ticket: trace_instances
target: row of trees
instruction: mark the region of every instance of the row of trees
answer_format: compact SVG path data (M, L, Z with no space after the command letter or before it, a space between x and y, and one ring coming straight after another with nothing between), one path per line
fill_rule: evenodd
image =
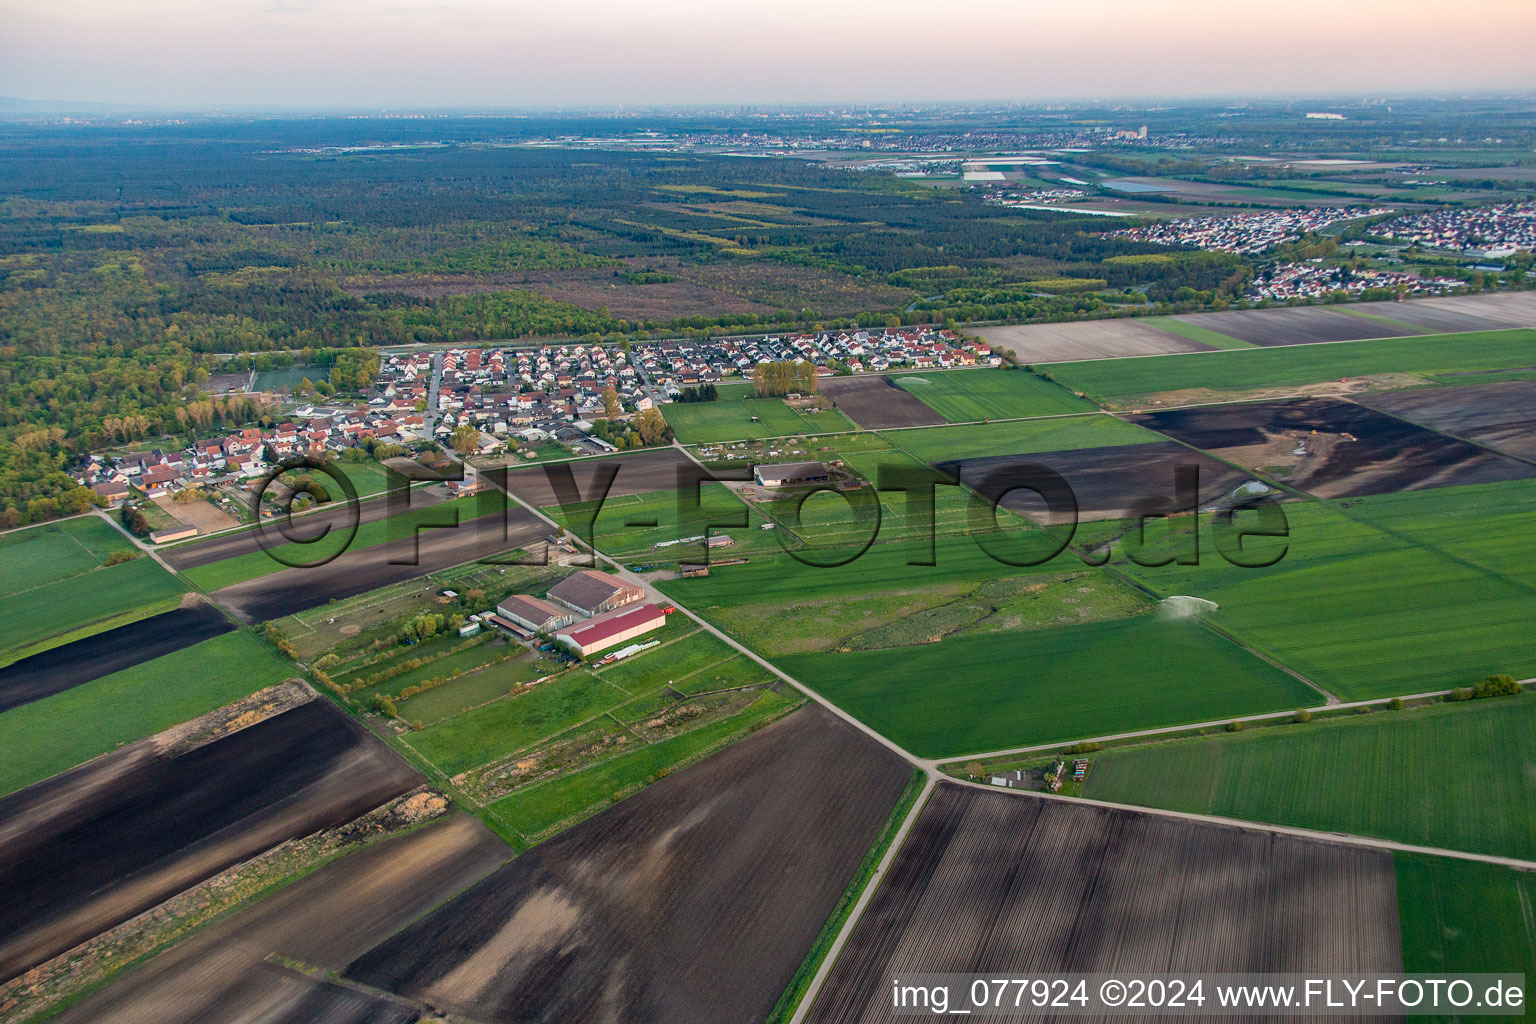
M675 401L686 404L690 403L713 402L718 401L718 387L712 383L706 383L698 386L682 388Z
M812 363L802 360L758 363L751 374L756 394L760 397L782 397L789 394L814 394L817 390L816 367Z

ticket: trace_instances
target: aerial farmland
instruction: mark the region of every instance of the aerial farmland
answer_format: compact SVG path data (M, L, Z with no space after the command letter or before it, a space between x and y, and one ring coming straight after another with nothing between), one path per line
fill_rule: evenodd
M1001 955L1020 976L1148 970L1196 973L1318 969L1323 963L1345 971L1398 971L1402 965L1393 859L1388 852L1352 849L1229 828L1029 800L942 784L929 801L808 1015L810 1021L876 1021L900 1019L875 990L890 987L885 979L900 973L986 973ZM1160 922L1157 928L1136 927L1144 919ZM1034 1019L1022 1013L999 1019Z
M1536 271L1530 251L1529 103L1487 99L1241 107L777 111L331 118L224 118L122 125L0 116L0 869L0 1023L481 1024L528 1022L799 1024L896 1021L893 979L915 975L1536 973Z

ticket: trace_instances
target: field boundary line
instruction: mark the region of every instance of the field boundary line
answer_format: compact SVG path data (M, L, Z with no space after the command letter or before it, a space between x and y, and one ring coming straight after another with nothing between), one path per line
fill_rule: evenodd
M1297 709L1240 716L1184 725L1178 725L1085 738L1065 738L1058 741L938 759L933 764L940 766L967 761L1026 754L1049 752L1063 746L1078 743L1103 743L1147 737L1160 737L1177 738L1176 734L1224 726L1232 722L1255 722L1293 716L1299 709L1314 713L1329 712L1386 704L1393 700L1411 701L1445 697L1453 692L1454 688L1413 694L1390 696ZM1519 681L1523 687L1536 683L1536 677Z
M891 839L885 851L850 912L842 928L823 958L794 1011L788 1024L803 1024L848 939L860 921L865 910L885 878L887 872L940 780L939 776L929 769L925 774L924 784L907 815Z
M1334 832L1242 819L1068 796L1061 794L994 786L986 783L950 777L947 781L968 788L1038 799L1172 818L1187 821L1286 835L1328 843L1481 862L1536 873L1536 862L1519 858L1426 846L1341 832Z

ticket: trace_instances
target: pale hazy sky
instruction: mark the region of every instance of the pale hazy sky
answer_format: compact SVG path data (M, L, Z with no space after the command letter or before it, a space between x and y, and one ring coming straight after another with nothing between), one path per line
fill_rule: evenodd
M1528 0L1484 0L1457 10L1423 0L1105 0L1083 4L1033 0L717 0L540 0L0 0L0 95L172 107L318 107L569 106L581 104L871 102L907 100L1348 93L1380 94L1536 87L1536 4Z

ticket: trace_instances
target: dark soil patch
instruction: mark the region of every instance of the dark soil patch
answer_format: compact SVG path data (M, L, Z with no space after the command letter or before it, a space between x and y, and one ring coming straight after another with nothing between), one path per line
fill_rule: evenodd
M936 789L837 960L807 1018L815 1024L869 1024L898 1021L890 996L891 977L903 972L1000 974L1009 977L1047 977L1072 972L1396 972L1402 969L1394 859L1389 851L1359 849L1239 828L984 791L944 782ZM991 1019L1017 1021L1040 1019L1023 1013Z
M254 528L165 549L159 555L167 564L178 570L185 570L261 550ZM289 533L298 540L320 536L324 530L345 531L352 525L351 513L344 502L293 518ZM388 518L388 503L385 495L360 501L357 509L358 525ZM426 507L442 502L441 496L425 490L415 490L410 495L411 508ZM268 531L279 544L281 535L274 522L268 526Z
M495 557L521 547L530 547L530 558L543 552L542 539L552 531L547 524L511 502L504 516L498 513L473 519L462 518L456 528L421 529L413 536L347 552L320 567L290 568L216 590L211 596L247 623L264 622L463 563Z
M668 319L685 316L772 312L776 307L701 282L681 279L649 284L634 284L615 274L612 269L592 268L586 269L512 271L490 275L407 275L349 280L346 286L356 294L383 292L426 298L480 294L509 290L532 291L556 301L594 310L606 307L613 316L633 320Z
M51 649L0 668L0 712L55 694L222 634L236 628L218 609L201 602L191 607L181 608Z
M538 847L361 958L345 972L352 978L477 1020L757 1024L767 1016L809 949L908 781L910 771L898 757L817 706L792 715Z
M818 382L819 390L860 428L867 429L943 424L945 419L915 396L895 385L886 375L856 375L858 376L825 378Z
M0 980L8 979L149 908L185 888L278 843L351 820L421 783L416 773L329 702L319 699L177 756L160 756L153 738L103 757L0 801L0 905Z
M1509 480L1536 476L1536 467L1353 403L1332 399L1196 407L1130 416L1130 420L1246 466L1261 469L1292 486L1326 499Z
M1499 383L1416 390L1367 396L1360 399L1363 405L1459 437L1463 437L1522 458L1536 460L1536 381L1510 381Z
M1295 307L1230 311L1181 315L1178 319L1189 324L1199 326L1263 347L1397 337L1429 332L1320 306ZM1381 317L1392 317L1397 306L1382 307Z
M618 467L608 494L609 498L650 493L678 488L678 467L693 467L692 460L675 448L657 448L620 456L523 467L510 470L506 478L507 489L518 498L538 508L547 508L561 503L553 482L561 472L568 469L582 501L595 499L596 493L593 483L599 473L607 473L610 467Z
M1079 520L1086 521L1124 518L1134 514L1141 499L1175 499L1175 474L1179 467L1194 466L1198 472L1200 508L1217 504L1253 478L1205 454L1171 441L1015 455L990 456L935 464L939 470L974 488L994 473L1029 464L1042 465L1061 475L1072 489L1077 502ZM1030 492L1016 492L1002 497L1002 507L1024 514L1044 513L1043 502Z

